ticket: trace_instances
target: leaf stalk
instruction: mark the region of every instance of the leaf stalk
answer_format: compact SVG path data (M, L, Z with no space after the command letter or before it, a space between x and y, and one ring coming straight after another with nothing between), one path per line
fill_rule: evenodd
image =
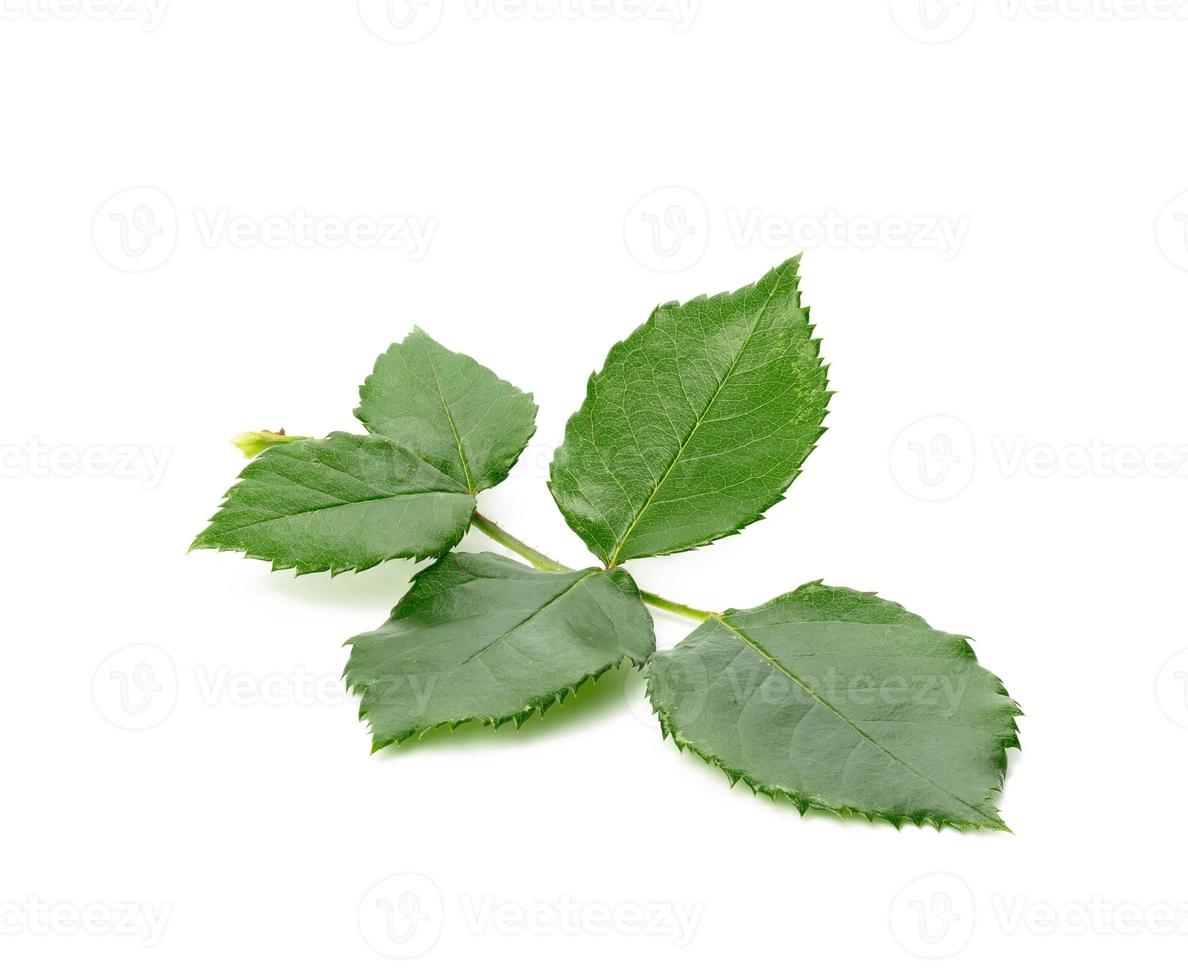
M572 571L573 569L556 561L510 533L480 513L476 511L471 521L472 526L527 561L536 568L548 571ZM651 606L701 622L718 615L641 590L640 594L643 601Z

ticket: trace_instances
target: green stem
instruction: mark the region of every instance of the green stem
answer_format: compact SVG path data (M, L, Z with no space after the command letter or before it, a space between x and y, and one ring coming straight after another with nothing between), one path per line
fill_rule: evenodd
M476 511L471 520L472 526L513 552L519 555L538 569L550 571L569 571L573 570L533 548ZM712 613L670 600L649 592L641 591L641 597L646 604L699 621L704 621L718 614Z
M641 597L646 604L699 621L704 621L717 615L713 613L670 600L655 594L641 590Z
M509 533L487 518L476 511L471 520L471 525L502 545L525 559L536 568L549 571L574 571L567 566L560 564Z

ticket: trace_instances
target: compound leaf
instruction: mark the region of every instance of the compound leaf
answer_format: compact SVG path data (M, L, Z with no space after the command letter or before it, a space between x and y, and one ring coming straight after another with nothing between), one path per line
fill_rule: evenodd
M655 650L652 621L630 576L624 570L539 571L496 555L452 553L421 573L382 627L348 640L352 648L345 675L349 689L361 696L360 716L370 722L374 751L443 725L457 726L467 720L497 726L509 721L518 724L535 712L542 713L586 681L594 679L626 658L639 666Z
M537 408L532 398L469 357L444 348L417 327L402 342L394 344L377 360L373 372L360 388L360 404L354 413L370 432L393 440L453 478L461 490L474 494L502 482L534 433Z
M1020 712L997 678L979 666L967 639L932 629L923 619L875 595L826 586L814 582L751 610L732 610L706 621L673 650L656 654L646 666L649 696L665 734L756 791L789 799L803 812L809 808L940 827L1006 829L994 804L1005 774L1007 747L1018 746L1015 718Z
M322 440L307 439L269 448L245 468L207 528L197 538L191 547L244 552L247 556L271 561L274 569L295 568L298 573L360 571L392 558L420 558L443 554L461 539L475 510L475 500L450 477L395 443L379 437L334 433Z
M794 258L738 292L658 307L645 324L611 350L602 370L590 377L585 402L571 418L551 468L550 490L567 522L597 556L611 566L626 559L684 551L739 531L781 498L819 438L828 403L827 378L807 310L800 305L798 258Z

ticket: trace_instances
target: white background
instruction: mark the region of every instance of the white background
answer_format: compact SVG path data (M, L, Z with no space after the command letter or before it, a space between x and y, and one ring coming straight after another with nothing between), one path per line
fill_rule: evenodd
M1165 975L1185 958L1188 881L1183 853L1188 653L1184 561L1188 396L1184 383L1188 138L1182 110L1188 3L1149 1L885 3L605 0L424 4L393 27L381 3L233 2L0 1L0 190L3 623L0 968L9 977L406 976L719 976L729 973L992 977L1061 967L1080 976ZM635 680L614 679L520 732L462 731L376 756L339 679L347 636L380 624L411 572L399 561L357 577L271 575L264 564L186 548L241 467L229 436L260 426L312 433L352 427L356 390L378 353L416 323L532 392L541 406L538 433L511 480L482 499L481 509L566 563L588 561L550 502L544 471L592 368L659 302L742 286L803 247L803 275L836 392L827 435L785 501L746 533L684 556L631 563L640 585L710 608L755 605L810 579L881 592L948 630L966 633L1028 712L1000 806L1015 835L939 832L799 815L752 795L660 739ZM688 625L661 615L661 641L677 641Z

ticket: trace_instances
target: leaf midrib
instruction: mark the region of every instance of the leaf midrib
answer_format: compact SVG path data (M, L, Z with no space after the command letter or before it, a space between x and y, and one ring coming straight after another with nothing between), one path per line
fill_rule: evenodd
M471 472L462 441L450 408L443 391L433 358L433 351L428 351L427 360L434 380L434 384L453 435L466 483L467 492L474 496L475 492Z
M833 714L836 718L871 745L917 777L972 811L981 815L993 826L1003 826L1001 819L986 811L980 806L970 803L917 769L882 745L845 715L835 706L802 680L793 672L740 629L730 624L724 616L716 618L719 623L749 646L765 661L799 687L812 699Z
M780 284L779 280L773 283L770 291L752 322L750 332L737 352L713 395L696 418L693 426L679 447L672 461L661 478L657 483L623 535L617 542L614 550L607 562L607 567L612 568L616 566L622 548L631 535L682 457L685 451L729 381L741 360L748 346L755 336L759 323L766 311Z
M346 507L400 498L436 494L457 497L470 496L460 491L433 489L386 493L379 496L350 501L338 501L286 514L277 515L226 529L225 533L235 532L282 520L301 517L311 514L342 507Z
M482 654L524 627L547 609L575 590L581 585L592 577L601 573L600 569L591 569L584 575L572 583L534 610L526 617L490 641L477 651L469 656L459 664L456 670L466 666Z

